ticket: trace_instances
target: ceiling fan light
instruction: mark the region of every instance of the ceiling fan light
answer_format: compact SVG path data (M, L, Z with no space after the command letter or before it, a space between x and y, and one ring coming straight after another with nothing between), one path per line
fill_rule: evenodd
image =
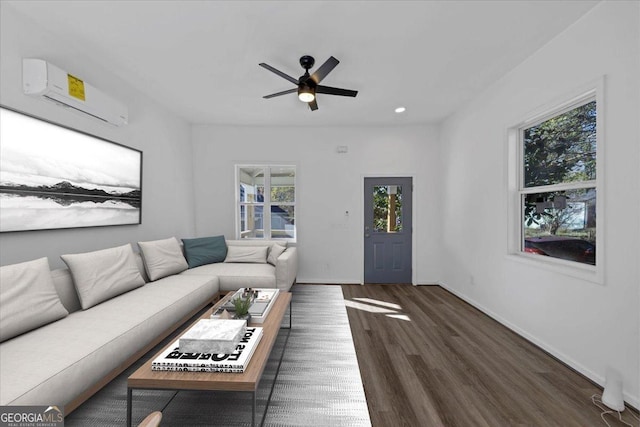
M315 99L315 95L312 89L306 86L304 86L299 88L298 93L299 100L306 103L311 102Z

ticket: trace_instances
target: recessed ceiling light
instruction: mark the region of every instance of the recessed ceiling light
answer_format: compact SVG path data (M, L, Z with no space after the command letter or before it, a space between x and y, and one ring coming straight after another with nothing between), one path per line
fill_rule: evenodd
M402 113L406 111L406 108L404 107L399 107L395 109L395 112L398 113Z

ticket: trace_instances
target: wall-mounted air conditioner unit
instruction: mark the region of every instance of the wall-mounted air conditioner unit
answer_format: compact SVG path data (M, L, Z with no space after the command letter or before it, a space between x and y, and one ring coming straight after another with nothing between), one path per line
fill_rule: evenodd
M23 90L25 94L40 97L58 104L81 112L116 126L120 126L128 123L128 112L127 107L80 79L41 59L23 58Z

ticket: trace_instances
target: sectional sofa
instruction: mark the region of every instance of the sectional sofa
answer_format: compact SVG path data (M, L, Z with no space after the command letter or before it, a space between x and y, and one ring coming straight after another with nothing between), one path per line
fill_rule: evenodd
M295 282L297 271L297 250L276 241L230 240L217 236L211 238L185 239L182 244L174 238L138 243L140 253L135 253L131 244L90 253L61 255L68 268L50 271L47 258L0 267L0 405L64 405L65 413L69 413L192 317L217 299L221 293L243 287L270 287L287 291Z

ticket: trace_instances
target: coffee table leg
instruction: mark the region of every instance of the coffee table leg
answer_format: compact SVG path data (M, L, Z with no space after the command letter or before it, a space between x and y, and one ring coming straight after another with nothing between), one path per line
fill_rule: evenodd
M131 427L132 423L132 390L131 388L127 388L127 427Z
M256 425L255 421L256 415L256 392L255 389L252 393L252 424L250 425L254 426Z
M289 327L282 327L281 325L281 329L291 329L292 327L292 300L290 300L289 305Z

